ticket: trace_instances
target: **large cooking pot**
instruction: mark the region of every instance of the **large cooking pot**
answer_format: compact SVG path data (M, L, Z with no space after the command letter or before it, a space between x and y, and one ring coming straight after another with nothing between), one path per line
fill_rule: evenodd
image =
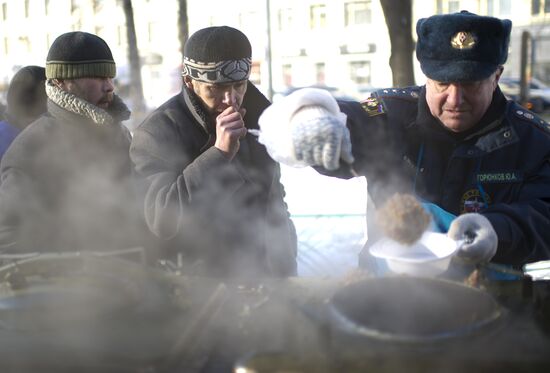
M401 342L434 342L467 336L485 329L497 323L503 315L503 310L489 293L454 282L438 279L397 276L365 279L337 290L329 301L329 316L335 329L353 335L367 337L374 340Z
M0 267L0 371L33 372L115 372L138 371L163 358L176 337L170 322L180 310L172 304L169 281L164 282L159 274L139 264L112 257L106 258L76 253L37 255Z

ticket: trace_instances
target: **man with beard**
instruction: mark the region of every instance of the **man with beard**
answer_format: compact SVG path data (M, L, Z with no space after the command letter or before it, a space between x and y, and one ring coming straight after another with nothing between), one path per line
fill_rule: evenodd
M71 32L60 35L51 46L46 59L46 73L47 113L28 126L13 142L4 156L0 168L0 253L84 251L106 251L131 248L144 243L143 230L136 203L135 185L131 178L131 164L129 156L130 134L121 121L129 118L130 112L120 98L114 94L113 79L117 70L111 52L104 40L95 35L83 32Z
M229 26L203 28L190 37L184 48L183 79L182 91L155 110L134 132L130 154L138 174L144 183L145 218L152 232L165 241L163 254L168 258L181 257L186 273L219 277L256 278L260 276L287 276L296 274L296 233L283 199L284 191L280 179L280 166L268 156L265 149L247 130L258 128L257 119L269 102L249 80L251 65L251 46L246 36L240 31Z

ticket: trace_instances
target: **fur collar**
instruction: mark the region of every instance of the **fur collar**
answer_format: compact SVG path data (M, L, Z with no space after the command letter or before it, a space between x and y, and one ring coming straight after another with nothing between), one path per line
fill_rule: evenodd
M62 108L66 110L89 119L99 125L110 125L120 121L127 120L130 116L130 111L119 96L114 95L112 104L107 111L94 105L80 98L75 95L65 91L56 86L50 80L46 84L46 92L49 99Z

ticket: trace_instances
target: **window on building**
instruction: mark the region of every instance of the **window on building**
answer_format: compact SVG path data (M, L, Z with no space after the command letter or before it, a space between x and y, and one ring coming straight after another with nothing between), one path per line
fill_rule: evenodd
M372 20L371 1L355 1L351 2L345 3L345 25L348 26L370 24Z
M44 0L44 11L46 16L50 14L49 13L50 0Z
M353 82L357 84L364 85L369 85L371 82L371 68L370 61L354 61L350 63L350 77Z
M2 18L3 20L7 20L7 3L2 3Z
M24 14L25 18L28 18L30 15L30 7L29 0L25 0L24 3Z
M550 13L550 0L545 0L544 5L544 12L546 13Z
M541 6L540 0L532 0L531 5L531 13L532 15L536 15L540 13L540 4Z
M436 14L442 14L443 12L443 1L441 0L437 0L436 5Z
M316 83L320 85L325 85L325 80L326 82L325 75L325 63L317 63L315 64L316 78Z
M7 55L9 54L9 41L7 37L4 37L3 44L3 46L4 54Z
M103 0L93 0L93 7L94 13L97 13L101 11L103 7Z
M290 87L292 86L292 65L290 64L284 64L282 67L282 74L283 82L285 86Z
M148 23L148 41L150 42L154 42L158 40L162 40L163 35L161 33L161 27L162 25L157 22L152 22Z
M326 12L326 5L320 4L316 4L318 5L312 5L310 8L310 28L312 29L316 29L325 28L326 24L327 13Z
M77 10L78 10L79 7L78 0L71 0L70 5L71 9L71 13L73 13Z
M487 15L489 16L493 16L495 15L494 4L494 0L487 0Z
M278 30L281 31L290 30L292 27L292 9L290 8L285 8L283 9L279 9L278 14Z
M102 26L96 26L95 29L95 34L103 38L104 38L104 27Z
M261 67L260 62L254 61L253 61L251 65L251 73L249 79L253 84L257 85L261 85Z
M504 16L512 15L511 14L512 0L499 0L499 15Z
M239 28L242 30L246 29L248 25L254 24L254 20L259 19L258 12L254 11L246 11L244 12L239 13L238 17L239 21Z
M122 26L121 25L117 26L117 44L120 46L124 46L126 43L126 26Z
M460 10L460 1L456 0L450 0L448 3L448 13L452 13L459 12Z

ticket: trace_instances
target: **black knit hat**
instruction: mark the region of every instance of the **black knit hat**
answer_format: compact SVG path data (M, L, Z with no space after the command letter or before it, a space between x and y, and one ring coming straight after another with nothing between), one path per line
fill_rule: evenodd
M249 79L251 67L251 46L249 41L245 34L238 30L227 26L217 26L202 29L197 31L189 38L184 47L183 76L189 76L196 80L211 83L223 83L236 82Z
M510 20L502 20L497 18L477 15L466 11L444 15L437 15L421 19L417 23L416 29L418 37L416 52L422 70L426 76L437 81L448 82L470 81L483 80L495 72L498 67L506 62L512 24Z
M113 78L116 74L116 66L110 49L106 42L98 36L89 33L77 31L65 33L56 38L49 50L46 62L46 75L48 79L58 78L61 79L72 79L90 77L100 77Z

